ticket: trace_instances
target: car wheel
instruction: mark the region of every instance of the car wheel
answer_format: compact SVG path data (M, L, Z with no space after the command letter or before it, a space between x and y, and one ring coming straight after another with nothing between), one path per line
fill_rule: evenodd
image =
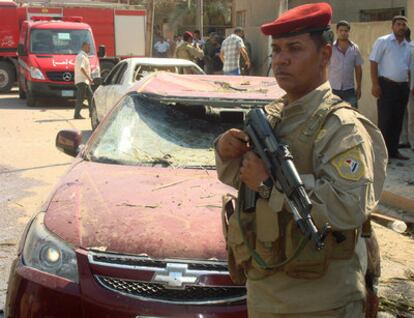
M92 99L91 106L91 112L90 116L91 118L91 122L92 130L95 130L99 123L98 114L97 116L96 106L94 100L95 99Z
M29 90L31 89L28 89L26 95L26 105L30 107L35 107L36 105L36 100L33 95L31 91Z
M11 89L16 79L15 72L13 67L10 63L6 62L2 61L4 62L0 62L0 92L4 93L5 92L9 92Z

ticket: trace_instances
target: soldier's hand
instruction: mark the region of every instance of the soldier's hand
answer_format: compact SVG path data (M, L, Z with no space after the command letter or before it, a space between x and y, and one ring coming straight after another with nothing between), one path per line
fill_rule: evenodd
M244 155L242 163L242 167L240 169L240 180L245 183L247 187L254 191L258 191L259 185L264 181L269 178L269 176L265 168L263 161L253 152L249 151Z
M372 88L372 94L374 97L379 98L381 95L382 94L381 89L379 85L380 84L375 84L377 85L373 85Z
M233 128L227 131L222 135L217 144L217 150L219 154L223 160L227 160L234 159L240 157L244 154L250 149L248 145L249 138L247 134L241 130Z

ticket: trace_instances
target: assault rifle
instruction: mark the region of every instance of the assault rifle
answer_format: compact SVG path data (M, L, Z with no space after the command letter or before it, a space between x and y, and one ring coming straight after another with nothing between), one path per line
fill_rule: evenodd
M293 161L293 158L287 146L278 142L266 117L262 109L253 109L246 115L244 131L248 134L251 148L262 160L275 186L280 186L279 191L284 193L287 202L294 219L297 225L305 237L312 240L318 250L324 248L324 242L329 228L326 224L320 233L311 219L310 213L312 204L307 194L303 183ZM256 193L244 185L244 193L241 201L243 211L250 212L254 212L256 205Z

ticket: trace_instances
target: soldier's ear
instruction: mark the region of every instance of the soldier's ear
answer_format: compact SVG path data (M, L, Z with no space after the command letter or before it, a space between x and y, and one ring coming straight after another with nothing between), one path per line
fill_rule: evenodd
M330 44L326 44L322 46L320 50L321 57L321 61L323 66L327 66L329 63L330 59L332 55L332 47Z

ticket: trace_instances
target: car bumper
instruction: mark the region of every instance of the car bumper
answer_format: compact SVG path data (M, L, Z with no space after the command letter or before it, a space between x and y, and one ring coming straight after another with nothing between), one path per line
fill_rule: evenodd
M186 305L168 304L151 301L143 301L120 294L107 289L97 282L95 275L108 274L108 269L95 267L88 263L87 251L77 251L80 284L72 283L65 279L25 266L20 258L14 262L11 271L5 310L5 318L14 317L113 317L123 318L160 317L178 317L182 318L191 317L215 318L248 317L245 303L218 305Z
M49 83L51 82L36 82L28 81L28 90L32 93L33 97L52 97L59 98L74 99L76 96L76 86L73 84Z

